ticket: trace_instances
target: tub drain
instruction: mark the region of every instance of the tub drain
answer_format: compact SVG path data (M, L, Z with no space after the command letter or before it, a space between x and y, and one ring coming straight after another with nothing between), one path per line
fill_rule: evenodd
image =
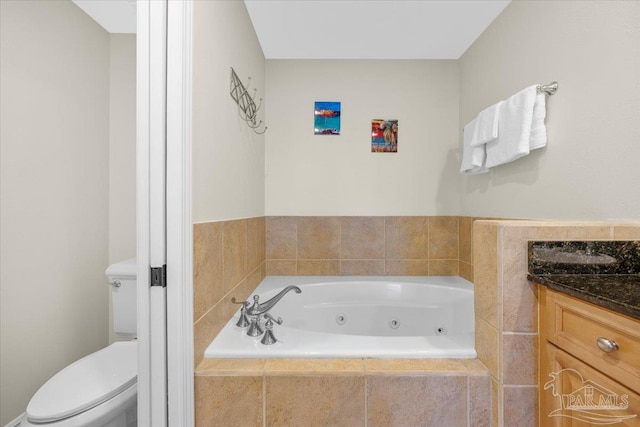
M394 329L398 329L400 325L400 323L399 319L395 318L391 318L389 321L389 324L390 328Z
M435 335L446 335L447 333L447 331L445 327L440 326L435 328Z
M345 324L347 320L346 315L342 314L338 314L336 317L336 323L339 325L343 325Z

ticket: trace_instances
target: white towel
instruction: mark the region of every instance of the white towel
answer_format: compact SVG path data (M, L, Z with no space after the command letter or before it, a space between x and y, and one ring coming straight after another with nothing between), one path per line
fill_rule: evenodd
M477 118L475 118L464 127L463 136L462 159L460 172L466 174L476 174L487 173L489 170L485 167L486 153L485 149L486 145L481 145L477 147L471 147L471 143L477 130Z
M510 162L530 153L530 143L534 109L534 105L537 97L537 84L527 88L510 97L504 103L500 109L499 116L499 126L497 139L486 144L486 166L490 168Z
M529 147L531 151L546 146L547 141L546 128L544 122L546 115L546 95L543 93L538 93L536 97L536 101L534 106L532 123L530 137L530 142Z
M499 113L504 101L501 101L480 112L478 116L477 135L471 143L472 148L473 147L484 144L497 138L498 134Z

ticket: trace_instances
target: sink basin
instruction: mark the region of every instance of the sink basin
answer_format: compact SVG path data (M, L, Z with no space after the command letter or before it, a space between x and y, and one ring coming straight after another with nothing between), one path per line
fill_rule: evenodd
M590 253L580 250L570 252L564 251L560 248L536 248L534 249L536 257L539 261L548 263L571 264L605 265L616 263L617 259L608 255L594 253Z

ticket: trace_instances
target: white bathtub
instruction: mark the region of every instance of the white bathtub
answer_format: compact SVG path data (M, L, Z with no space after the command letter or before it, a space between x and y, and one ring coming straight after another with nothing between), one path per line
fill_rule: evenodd
M239 316L239 312L230 320L205 351L205 358L253 358L294 357L307 358L331 357L422 358L475 358L473 288L471 283L459 277L336 277L270 276L263 280L252 295L259 295L261 304L275 295L283 288L290 285L298 285L303 293L288 292L270 311L270 315L283 318L283 325L274 325L273 332L278 341L272 345L260 344L261 337L246 336L246 329L235 326Z

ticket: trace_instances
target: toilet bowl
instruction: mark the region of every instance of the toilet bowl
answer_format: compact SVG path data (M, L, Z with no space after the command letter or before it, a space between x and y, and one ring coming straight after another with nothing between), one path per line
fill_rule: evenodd
M133 427L137 425L137 340L132 340L115 342L107 347L88 355L66 367L51 378L34 394L28 405L20 427ZM114 331L117 335L133 337L136 332L136 264L134 259L110 266L106 272L112 286Z
M122 342L116 342L105 348L87 356L66 367L46 382L36 393L28 404L24 420L20 424L25 427L70 427L91 426L132 427L137 425L137 340Z

